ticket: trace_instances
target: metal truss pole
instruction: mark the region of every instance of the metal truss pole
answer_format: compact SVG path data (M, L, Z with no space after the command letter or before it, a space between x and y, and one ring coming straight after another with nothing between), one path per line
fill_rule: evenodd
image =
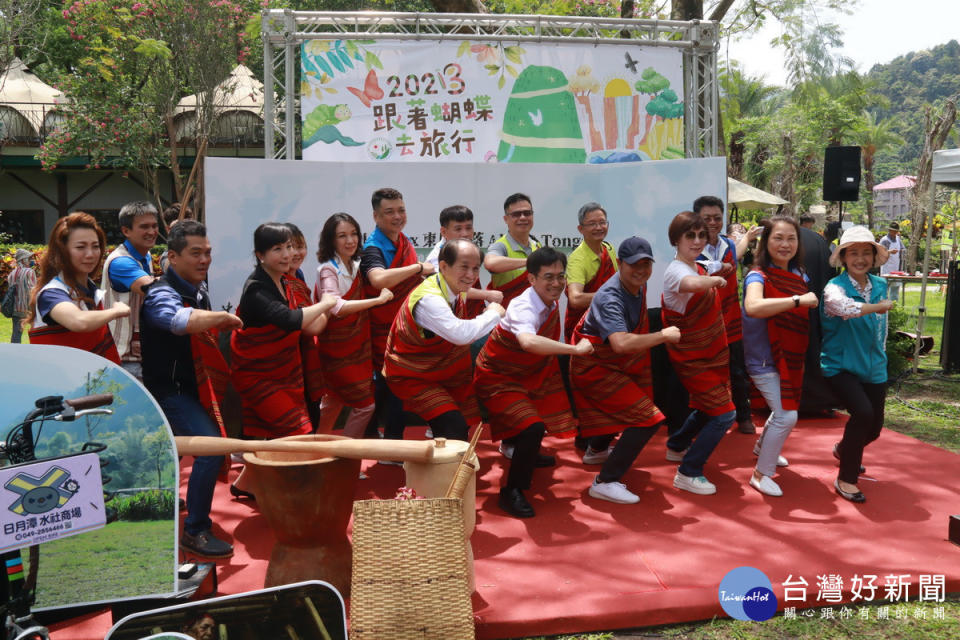
M264 159L270 159L274 158L274 137L276 117L275 106L273 54L273 45L270 37L263 37L264 79ZM261 29L264 34L268 33L270 29L269 25L270 17L266 12L262 17Z

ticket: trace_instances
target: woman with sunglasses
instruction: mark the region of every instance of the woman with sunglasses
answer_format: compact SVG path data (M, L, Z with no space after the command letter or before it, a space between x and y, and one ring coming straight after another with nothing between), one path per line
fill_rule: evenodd
M696 261L702 252L707 239L705 223L699 214L686 211L675 216L668 229L669 242L676 248L676 257L665 270L661 309L664 327L675 326L682 332L680 342L665 345L672 364L689 395L691 412L680 429L668 439L666 459L681 462L674 480L674 487L707 496L716 492L716 487L703 474L704 464L735 419L735 409L731 396L728 343L716 288L727 286L727 280L719 276L709 276Z

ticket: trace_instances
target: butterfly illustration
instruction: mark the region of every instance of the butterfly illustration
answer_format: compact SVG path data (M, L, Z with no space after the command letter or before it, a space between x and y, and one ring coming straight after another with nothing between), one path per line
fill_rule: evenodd
M375 70L371 69L368 73L365 80L363 89L351 87L347 87L349 91L353 94L362 102L365 107L370 107L372 101L381 99L384 95L384 91L379 86Z

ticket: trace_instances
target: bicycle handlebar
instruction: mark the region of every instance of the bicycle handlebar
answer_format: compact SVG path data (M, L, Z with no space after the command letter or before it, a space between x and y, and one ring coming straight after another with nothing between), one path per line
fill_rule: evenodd
M99 394L64 400L64 404L72 407L77 410L95 408L113 403L114 395L109 394Z

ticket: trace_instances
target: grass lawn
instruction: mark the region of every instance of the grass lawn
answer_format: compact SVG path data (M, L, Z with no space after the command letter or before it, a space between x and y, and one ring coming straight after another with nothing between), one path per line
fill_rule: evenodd
M923 334L934 338L934 348L928 355L921 358L920 367L934 367L939 368L939 361L945 312L946 294L939 292L939 287L928 286L925 302L926 308L924 323ZM907 313L909 318L906 330L912 333L916 333L920 300L920 285L909 285L905 293L902 306Z
M56 606L68 603L89 602L169 592L173 591L176 544L172 520L136 522L113 522L98 530L42 544L40 548L36 608ZM28 553L23 549L24 565L28 564Z
M5 343L9 343L12 335L12 319L0 316L0 342ZM25 338L22 342L29 342Z

